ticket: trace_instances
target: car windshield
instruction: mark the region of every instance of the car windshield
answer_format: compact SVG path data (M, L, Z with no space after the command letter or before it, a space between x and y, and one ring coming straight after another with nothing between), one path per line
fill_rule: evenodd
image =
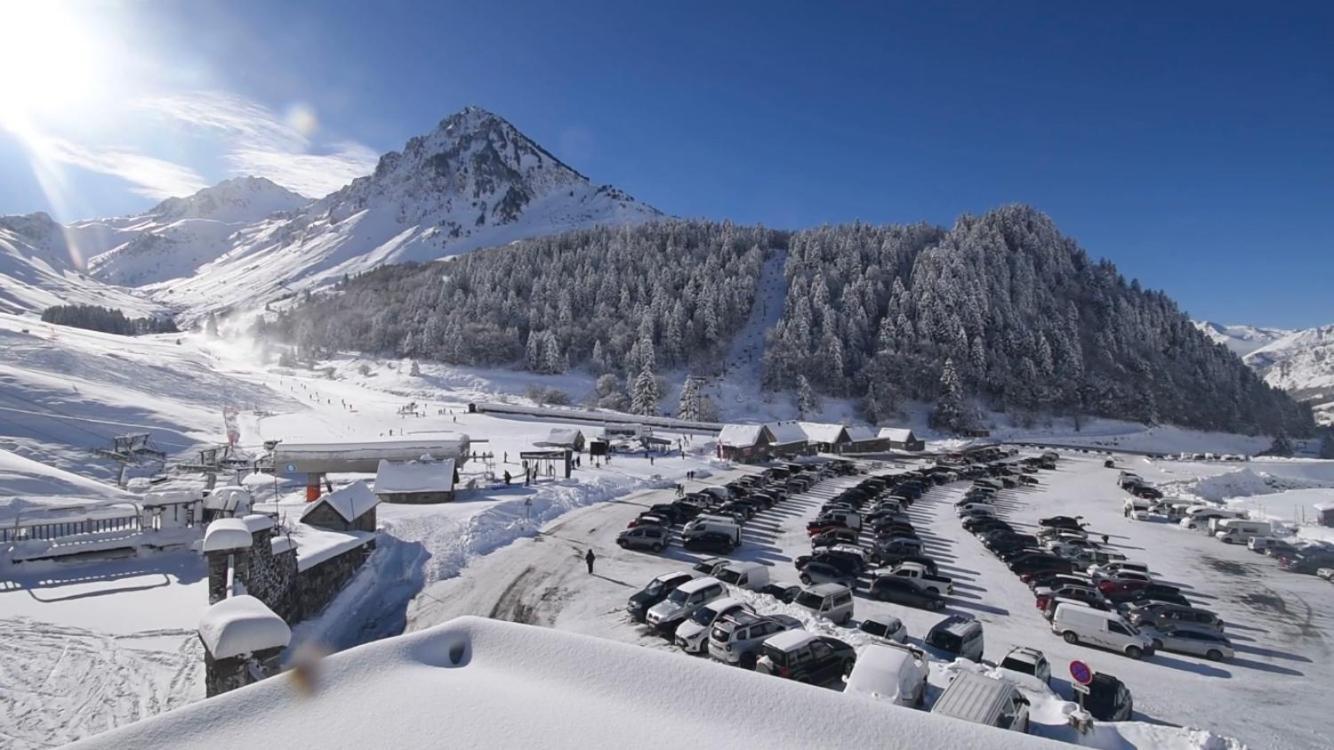
M961 647L961 640L957 635L944 631L936 631L929 634L928 641L929 645L951 652L958 652Z
M703 607L693 612L689 619L699 625L709 625L715 618L717 613L711 607Z
M740 572L730 569L724 569L716 574L716 577L725 582L733 584L737 583L740 578Z
M1026 661L1018 659L1007 657L1002 662L1000 666L1006 669L1027 674L1034 674L1034 665Z
M665 582L658 580L652 580L645 588L643 592L651 596L657 596L661 593L665 586Z
M810 592L803 592L796 597L795 604L812 609L819 609L823 602L823 597Z
M669 601L676 604L684 604L686 601L689 595L681 589L679 588L671 592L667 599Z

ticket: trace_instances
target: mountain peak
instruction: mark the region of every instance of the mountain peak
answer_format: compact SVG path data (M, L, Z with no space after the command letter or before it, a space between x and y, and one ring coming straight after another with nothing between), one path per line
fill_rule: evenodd
M158 219L175 220L187 218L215 218L229 221L239 212L250 218L280 211L294 209L310 202L308 198L285 188L264 177L250 176L241 176L228 179L210 187L204 188L189 196L168 198L144 214Z

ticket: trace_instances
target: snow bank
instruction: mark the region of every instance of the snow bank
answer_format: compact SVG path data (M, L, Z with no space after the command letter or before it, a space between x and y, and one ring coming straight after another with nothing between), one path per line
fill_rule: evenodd
M852 699L833 691L634 646L558 631L466 616L431 629L362 646L327 658L318 677L319 693L308 698L286 678L278 677L80 742L82 748L229 748L253 746L437 748L441 746L574 748L639 746L796 748L829 747L1018 749L1059 746L1049 740L953 720L879 702ZM392 706L393 721L367 721L385 706Z
M210 523L205 533L202 548L204 552L215 552L249 548L253 541L251 531L244 520L233 518L225 518L216 520Z
M223 659L272 648L285 648L290 640L291 632L285 621L254 596L240 595L225 599L211 606L201 619L198 627L200 638L214 659Z

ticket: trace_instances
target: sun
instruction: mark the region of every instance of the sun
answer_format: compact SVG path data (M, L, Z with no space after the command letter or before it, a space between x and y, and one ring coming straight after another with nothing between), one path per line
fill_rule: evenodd
M15 120L68 117L78 111L82 103L99 94L101 86L112 72L107 70L103 44L75 4L53 0L0 0L0 124Z

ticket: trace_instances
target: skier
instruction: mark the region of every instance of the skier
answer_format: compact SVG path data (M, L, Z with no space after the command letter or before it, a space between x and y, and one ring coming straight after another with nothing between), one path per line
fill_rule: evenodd
M588 574L593 574L594 564L596 556L592 549L590 548L584 557L586 564L587 564Z
M506 470L503 475L505 484L506 486L510 486L512 478L510 472Z
M1110 540L1110 539L1109 535L1105 534L1103 534L1101 538L1104 545L1108 545Z

